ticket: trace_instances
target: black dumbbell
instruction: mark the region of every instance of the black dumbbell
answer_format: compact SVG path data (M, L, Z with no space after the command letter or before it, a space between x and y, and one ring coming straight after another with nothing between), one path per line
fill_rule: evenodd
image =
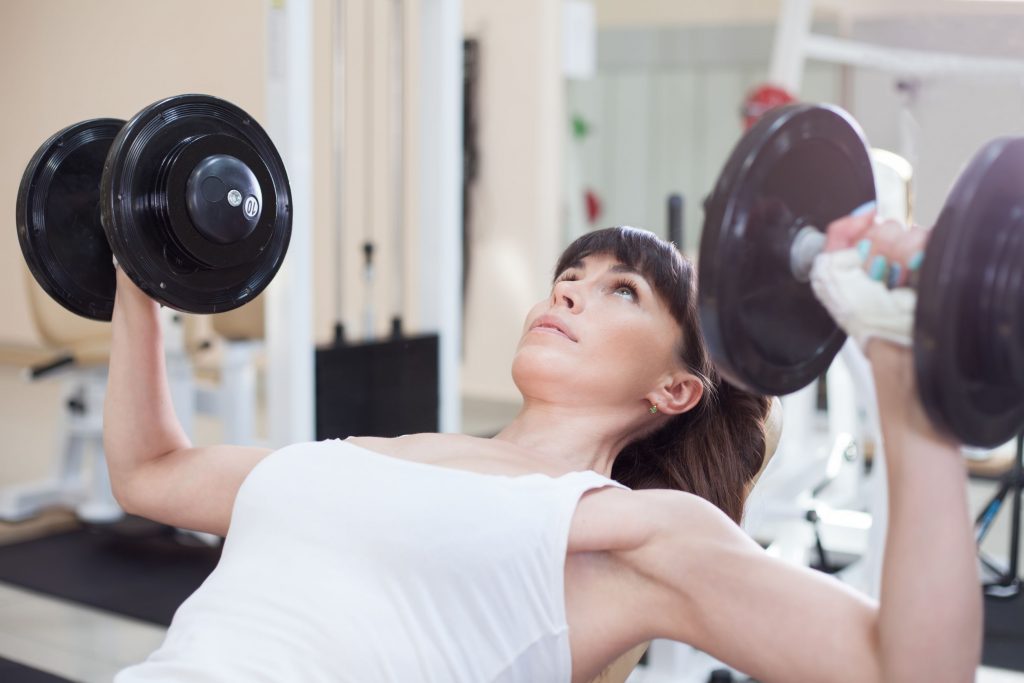
M773 110L748 131L733 150L707 202L699 262L699 297L703 329L717 367L732 383L762 394L786 394L805 386L826 370L846 338L816 299L807 281L808 264L824 245L823 232L829 223L876 199L870 157L862 131L853 119L838 107L798 104ZM999 138L984 146L959 176L930 235L918 279L914 331L916 377L922 402L935 425L967 444L992 448L1024 430L1024 138Z
M97 320L111 320L116 279L111 257L142 290L163 305L194 314L228 311L250 301L268 285L282 263L289 242L292 216L290 190L284 164L266 132L244 111L225 100L203 95L180 95L151 104L127 122L116 119L90 119L61 130L42 145L26 167L18 193L16 215L19 242L31 273L47 293L71 312Z

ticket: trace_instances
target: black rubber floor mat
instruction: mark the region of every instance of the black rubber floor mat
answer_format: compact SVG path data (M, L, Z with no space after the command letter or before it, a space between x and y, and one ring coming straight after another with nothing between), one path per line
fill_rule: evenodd
M985 665L1024 672L1024 595L1018 595L1014 598L1008 599L985 598L985 634L982 660Z
M68 679L62 678L49 673L38 670L4 658L0 658L0 681L7 683L71 683Z
M116 529L82 529L0 547L0 581L12 584L45 594L161 625L168 625L177 607L200 586L219 561L220 550L194 542L183 543L181 534L170 528L148 523L135 522L129 526L130 532Z

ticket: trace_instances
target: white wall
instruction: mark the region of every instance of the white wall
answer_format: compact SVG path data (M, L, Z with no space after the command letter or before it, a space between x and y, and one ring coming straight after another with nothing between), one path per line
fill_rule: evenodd
M938 78L921 81L913 98L902 94L895 88L900 76L858 69L851 74L851 111L861 123L871 143L898 151L903 148L915 167L915 220L925 226L933 223L954 180L964 165L984 142L997 136L1024 134L1024 83L1015 80L987 81L977 78L966 81ZM1024 59L1024 11L1008 9L1004 16L899 18L859 22L853 25L851 37L884 45L986 56Z
M742 133L741 104L748 90L765 80L773 27L763 26L603 30L599 41L600 67L596 79L572 84L569 89L569 113L582 115L591 125L591 135L570 148L570 154L578 154L584 183L600 194L605 208L597 226L626 224L646 228L667 237L666 199L671 192L682 192L685 202L686 249L695 253L703 220L702 200L708 195L727 157ZM841 99L839 69L825 65L813 65L807 70L804 97L818 101L837 102Z
M742 131L738 111L747 88L765 79L773 34L772 24L727 26L615 27L601 31L599 75L592 81L573 84L569 90L569 113L582 113L592 125L592 134L582 143L569 147L582 168L583 181L601 194L606 208L599 225L633 224L666 234L665 199L669 192L682 191L686 200L687 248L696 250L703 213L700 202L710 190L725 159ZM906 154L915 165L915 219L926 225L934 221L952 182L967 161L984 142L999 135L1024 134L1024 83L1009 81L992 82L937 79L921 82L912 100L896 89L899 76L809 61L801 99L836 103L849 109L862 125L871 144ZM855 20L849 24L850 37L887 45L1000 57L1024 58L1024 10L1008 8L1003 16L991 16L991 5L977 16L917 15ZM827 33L835 30L826 26L815 29Z
M780 4L779 0L717 0L713 2L702 0L593 0L600 26L605 27L640 26L644 27L678 25L722 25L764 22L774 20Z

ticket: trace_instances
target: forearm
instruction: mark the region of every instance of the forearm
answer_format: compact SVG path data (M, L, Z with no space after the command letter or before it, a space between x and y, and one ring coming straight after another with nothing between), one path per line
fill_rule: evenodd
M974 544L966 499L965 464L956 444L934 431L920 406L908 351L875 340L870 348L885 447L888 481L889 515L879 610L878 631L883 681L971 681L981 655L982 611Z
M138 465L164 454L190 445L174 411L167 380L157 304L139 291L122 272L118 271L118 283L113 314L111 352L108 385L104 409L104 448L115 491Z

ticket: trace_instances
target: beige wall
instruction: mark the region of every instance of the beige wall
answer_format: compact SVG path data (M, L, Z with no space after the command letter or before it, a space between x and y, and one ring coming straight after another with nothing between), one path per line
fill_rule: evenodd
M345 106L343 115L345 135L342 196L343 208L342 241L342 313L349 338L365 337L364 312L370 303L374 311L374 331L378 336L388 332L392 315L405 311L405 329L416 332L419 323L416 304L417 260L417 143L418 125L417 30L420 0L403 0L404 18L404 146L403 203L397 202L395 154L399 139L393 110L395 82L395 3L376 0L343 0ZM337 232L335 228L334 197L339 188L333 175L331 143L332 110L331 25L338 3L334 0L317 0L315 72L317 163L317 236L315 244L316 287L316 338L321 342L330 339L337 308L335 265L337 258ZM376 244L375 273L372 289L364 286L363 245L369 238ZM402 211L403 245L396 241L397 212Z
M473 196L473 250L467 302L463 387L466 395L513 400L519 398L510 377L511 360L528 307L549 291L551 270L562 245L562 195L563 133L567 127L564 110L564 87L560 63L560 3L549 0L464 0L464 33L480 40L479 121L480 168Z
M0 122L0 212L10 228L0 233L0 283L7 294L0 303L0 346L42 344L30 317L25 271L14 228L15 193L26 163L39 145L54 132L81 119L102 116L128 118L144 106L165 96L186 92L205 92L233 101L265 123L265 79L267 3L257 0L184 0L172 3L138 2L131 0L8 0L0 4ZM416 329L417 317L413 287L416 280L415 194L416 144L416 30L419 0L406 0L406 89L405 200L406 245L396 252L394 234L393 123L391 119L393 3L345 0L346 118L343 273L343 314L352 335L363 335L362 314L368 301L362 280L362 243L371 235L378 244L378 262L372 300L378 334L386 330L398 300L398 285L404 283L407 329ZM332 167L332 25L335 0L314 0L314 231L313 247L315 337L319 343L330 339L337 308L335 277L336 235L333 202L337 188ZM368 40L367 8L372 8L374 40ZM52 303L68 322L74 318ZM400 266L406 274L402 279L395 274Z
M137 2L130 0L8 0L0 4L0 124L0 213L7 228L0 232L0 285L6 294L0 301L0 344L34 345L41 342L30 320L23 262L14 227L16 192L27 161L44 140L59 129L82 119L105 116L127 118L149 103L174 93L199 92L215 94L236 103L260 119L264 111L264 13L262 4L246 0L224 0L214 3L192 0L163 3Z

